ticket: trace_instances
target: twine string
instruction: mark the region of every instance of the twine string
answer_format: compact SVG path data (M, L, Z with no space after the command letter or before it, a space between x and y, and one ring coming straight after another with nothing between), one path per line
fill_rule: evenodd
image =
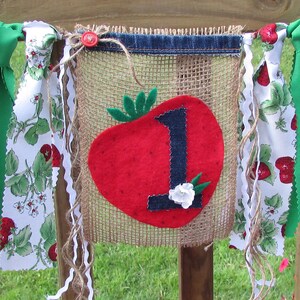
M84 46L81 40L82 34L84 32L90 31L94 33L98 36L98 43L112 43L118 45L122 50L125 53L130 71L134 80L139 86L144 87L142 83L138 79L135 70L131 55L125 45L117 39L113 38L102 37L109 33L109 27L104 25L97 26L93 25L92 27L90 26L85 27L81 25L77 24L75 27L75 32L73 33L67 32L63 33L63 38L69 40L70 46L76 51L71 55L66 60L59 63L52 69L50 74L58 69L60 65L65 64L74 59L81 51L85 49L85 44Z

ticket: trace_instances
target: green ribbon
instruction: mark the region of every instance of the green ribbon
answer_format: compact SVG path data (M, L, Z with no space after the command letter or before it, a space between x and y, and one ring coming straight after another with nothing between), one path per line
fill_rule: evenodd
M293 236L300 221L300 18L298 20L290 24L287 29L287 37L292 38L292 43L295 49L294 58L294 62L291 80L290 89L294 104L295 108L297 121L296 140L296 154L294 170L294 177L293 188L292 190L288 217L286 231L286 236Z
M0 215L1 217L2 207L4 186L5 174L5 165L7 133L9 121L12 113L13 104L14 100L15 86L15 82L14 73L10 65L10 60L11 56L17 45L19 39L25 39L22 30L23 24L18 23L12 24L5 24L2 22L0 22L0 89Z

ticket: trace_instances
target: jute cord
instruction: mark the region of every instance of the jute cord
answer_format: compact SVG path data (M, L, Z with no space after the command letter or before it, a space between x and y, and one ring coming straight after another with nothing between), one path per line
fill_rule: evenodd
M74 110L74 116L70 116L68 104L67 100L69 95L67 85L69 79L66 71L63 77L64 85L64 90L62 91L64 95L64 111L66 126L65 136L66 144L66 149L71 158L73 186L76 191L76 197L74 203L66 214L66 219L70 229L70 233L66 242L62 248L62 256L65 262L70 268L74 270L75 275L72 281L72 287L76 295L76 300L87 299L86 295L88 294L86 280L85 276L91 267L94 259L93 249L93 245L89 244L89 264L86 266L84 262L85 251L84 244L85 239L82 226L82 217L75 212L80 211L81 200L80 185L80 175L81 177L79 150L77 141L78 137L78 129L77 104L77 100L75 97ZM71 75L74 83L76 78L75 69L72 65L74 61L68 61L65 65L66 69L70 70ZM74 250L74 239L78 244L81 256L74 260L75 253L73 252L79 250Z
M51 71L52 72L56 71L60 66L61 64L65 64L74 59L81 51L85 49L85 45L82 44L81 37L83 32L91 31L97 35L99 40L98 43L112 43L118 45L122 49L126 56L127 60L132 76L135 81L139 86L144 87L138 79L135 70L133 62L130 54L126 47L118 39L112 38L104 38L103 36L109 33L109 27L104 25L96 26L97 25L89 26L85 27L79 24L76 24L74 33L66 32L63 33L63 38L70 41L70 45L75 51L68 59L56 65Z
M241 160L243 157L243 149L245 145L250 138L254 138L252 143L246 171L248 185L249 187L249 200L255 191L257 204L256 202L255 212L251 219L250 226L250 234L249 241L245 248L244 253L245 260L251 271L252 293L250 299L253 300L262 300L266 298L274 282L274 272L265 255L258 247L261 236L261 222L262 218L261 213L261 208L262 200L260 187L257 184L254 192L253 188L254 179L252 179L255 175L252 169L254 164L253 158L257 153L257 147L259 147L257 141L256 130L259 118L259 106L256 98L254 95L255 116L253 123L249 131L242 139L239 149L239 155ZM257 295L255 297L256 281L256 275L257 273L254 265L256 265L262 278L262 287ZM268 269L271 277L270 283L266 289L266 275ZM248 260L247 256L248 250L253 260L254 264Z

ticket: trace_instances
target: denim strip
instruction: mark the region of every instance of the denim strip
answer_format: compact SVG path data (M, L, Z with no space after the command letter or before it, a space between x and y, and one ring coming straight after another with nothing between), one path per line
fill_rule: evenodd
M173 55L191 54L206 54L210 55L223 54L239 54L240 52L242 37L241 35L182 35L184 36L176 35L152 35L136 34L114 33L110 33L103 36L103 38L111 38L119 40L128 50L130 53L141 54ZM87 50L92 51L99 51L120 52L124 52L119 46L113 43L100 43L96 46Z
M169 199L169 195L167 193L163 195L149 196L148 199L148 210L153 211L157 211L175 209L183 209L183 207L179 204L174 203L173 201ZM202 208L202 194L199 194L195 196L195 197L192 204L189 208Z
M186 109L182 107L178 109L169 111L155 118L161 123L169 130L170 142L170 188L173 189L178 185L186 182L187 156L187 147L186 124Z

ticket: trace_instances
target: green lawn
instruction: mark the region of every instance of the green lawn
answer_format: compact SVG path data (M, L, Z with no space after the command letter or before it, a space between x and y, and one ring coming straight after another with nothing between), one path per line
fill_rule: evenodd
M149 247L138 247L123 245L97 245L95 253L96 259L94 265L94 281L96 292L96 299L107 300L131 300L135 299L148 300L171 300L178 299L177 248L161 247L157 248ZM243 300L249 299L250 291L250 284L243 257L240 251L228 249L228 239L214 243L214 299L225 300ZM56 292L58 282L56 269L49 269L44 271L0 272L0 299L11 300L40 300L47 294L52 294ZM277 284L267 299L273 300L280 299L281 295L285 295L288 299L292 299L294 280L293 282L295 259L295 239L287 239L285 257L289 258L291 264L282 274L277 271L282 258L278 257L271 257L270 260L275 271L277 280Z
M101 245L96 245L94 269L94 283L96 291L96 299L107 300L157 300L161 299L168 300L178 299L178 282L177 249L161 247L157 248L147 247L149 248L120 245ZM214 299L225 300L247 300L250 295L250 283L242 252L228 249L228 239L214 243ZM0 271L0 300L37 300L44 299L44 295L56 293L58 282L57 269L49 269L44 271L26 271L18 272ZM288 299L292 299L294 281L293 279L295 268L295 239L287 239L285 255L290 261L290 266L282 273L277 272L282 257L270 257L270 261L275 271L277 282L275 287L267 299L273 300L281 299L281 295L285 295ZM282 61L283 71L288 80L292 61L292 46L287 42ZM19 78L23 68L23 48L21 44L14 55L13 64ZM255 46L256 56L253 62L257 63L260 51Z

